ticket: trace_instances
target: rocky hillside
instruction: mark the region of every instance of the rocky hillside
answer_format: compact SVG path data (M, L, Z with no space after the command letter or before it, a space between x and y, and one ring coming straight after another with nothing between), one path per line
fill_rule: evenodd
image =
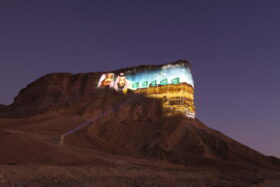
M67 73L55 73L46 75L42 77L23 88L15 98L13 103L0 113L0 117L24 117L33 115L41 113L47 110L51 107L59 105L67 102L77 98L92 94L96 89L99 79L102 73L100 71L96 73L73 74ZM141 65L141 66L122 69L114 71L112 72L117 73L124 72L128 70L136 71L144 69L151 69L160 67L162 65ZM173 63L185 63L189 64L189 62L185 60L179 60ZM0 108L1 111L1 105Z
M280 164L278 159L265 156L206 126L197 119L191 119L181 115L169 117L164 114L159 100L145 97L140 95L132 94L123 95L111 90L96 90L91 94L76 98L59 105L49 107L47 111L39 115L42 120L36 119L36 116L17 120L23 120L22 125L9 126L5 125L0 128L26 132L27 133L38 133L58 141L60 135L76 127L95 116L102 114L107 113L96 121L91 123L85 128L65 137L64 146L72 146L81 149L91 149L110 154L115 154L143 158L151 158L170 161L175 163L192 165L196 166L227 167L257 167L280 169ZM24 152L29 145L31 153L25 153L25 155L31 154L27 160L21 160L24 162L31 162L35 160L40 160L44 162L50 162L50 157L53 162L62 162L55 156L49 157L49 152L44 157L41 153L49 149L37 149L41 150L38 158L33 152L36 147L34 142L24 146ZM6 138L10 136L11 143L15 144L16 140L21 137L15 134L5 131L2 138ZM8 159L17 160L17 156L21 155L20 150L16 151L13 148L9 154ZM69 154L70 163L78 163L91 162L91 159L87 160L73 159L73 155ZM0 156L0 160L5 161L5 155ZM24 136L19 140L21 145L24 140ZM0 147L10 146L7 142ZM67 161L67 155L64 151L64 157ZM57 148L53 147L53 151L57 152Z
M3 111L0 115L3 116L24 117L40 113L47 110L49 107L61 104L72 99L84 96L91 93L95 90L98 79L100 77L100 73L76 74L75 75L67 73L56 73L54 74L50 74L43 77L30 84L25 88L21 90L19 94L15 97L14 102Z
M92 146L105 152L136 156L139 157L163 159L178 163L187 164L203 165L205 163L214 165L218 164L225 165L230 163L237 165L247 165L274 168L280 168L280 163L278 159L265 156L241 144L217 131L210 128L205 125L197 119L191 119L181 115L171 117L165 116L161 107L161 102L158 100L137 95L132 94L128 95L121 95L112 91L97 90L93 95L67 104L68 107L58 107L56 111L65 115L81 115L87 118L87 119L114 108L113 112L101 118L84 129L66 137L65 142L71 144L81 147L86 146ZM86 142L83 140L86 136Z
M180 186L187 184L192 184L196 186L214 185L227 186L235 185L246 186L254 184L264 184L270 181L280 181L280 162L278 158L266 156L248 147L205 125L197 119L192 119L182 115L170 116L166 115L159 100L132 93L124 95L109 89L96 89L96 84L101 73L75 74L60 73L47 75L35 81L20 91L13 104L9 106L0 106L1 115L0 120L0 165L17 166L33 165L80 166L109 167L128 167L134 171L137 166L141 175L134 176L133 180L138 180L137 184L143 184L142 176L149 170L151 176L160 168L168 173L176 172L173 177L163 173L161 184L166 184L172 178L182 174ZM11 171L9 184L16 179L13 178L15 172L24 172L17 175L24 176L25 170L32 173L29 168L23 167ZM69 181L69 177L58 172L56 175L62 175L62 181ZM42 180L39 178L46 175L44 168L35 180ZM89 124L76 131L71 131L85 123ZM61 135L73 132L65 136L62 145L60 140ZM1 169L0 172L0 186L1 180L8 184L6 179L1 178ZM106 173L112 172L112 168L106 168ZM61 168L52 172L62 171L66 168ZM180 184L175 179L171 184ZM81 176L80 183L86 181ZM89 169L79 170L87 173ZM200 172L206 172L202 177ZM148 181L155 181L149 177ZM169 164L173 164L171 170ZM72 178L76 175L74 171ZM23 176L21 180L26 180ZM23 181L18 181L19 185ZM202 168L208 168L207 171ZM96 116L100 116L94 120Z

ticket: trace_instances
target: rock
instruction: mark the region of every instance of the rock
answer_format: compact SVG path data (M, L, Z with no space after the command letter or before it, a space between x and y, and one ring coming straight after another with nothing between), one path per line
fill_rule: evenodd
M100 77L104 72L100 72L96 73L73 74L69 73L55 73L46 75L33 82L19 92L19 94L14 98L14 102L10 105L4 108L0 114L0 117L24 117L42 113L47 111L51 108L59 105L64 104L72 100L79 99L85 96L94 94ZM155 69L160 67L163 65L141 65L141 66L122 69L112 72L117 73L124 72L129 70L133 72L144 69ZM189 66L189 62L184 60L179 60L173 63L187 63Z
M197 119L192 119L182 115L169 116L164 112L161 100L146 97L140 94L129 93L125 95L110 89L96 89L97 81L102 73L73 74L65 73L57 73L44 76L22 89L11 105L7 106L0 105L0 145L1 149L0 160L2 164L14 163L19 164L33 163L38 164L89 164L96 160L99 153L107 156L116 155L147 159L164 160L177 164L192 165L196 167L239 168L251 168L259 167L280 170L280 162L277 158L265 156L208 127ZM53 145L61 135L72 130L96 116L100 116L98 119L83 129L65 137L63 148ZM158 66L141 66L137 68L155 68Z

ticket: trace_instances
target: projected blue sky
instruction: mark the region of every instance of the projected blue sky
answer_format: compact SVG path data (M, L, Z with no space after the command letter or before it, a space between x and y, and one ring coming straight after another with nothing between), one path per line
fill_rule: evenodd
M157 84L160 84L161 81L167 79L167 83L171 85L173 79L179 78L179 82L182 83L184 82L189 84L193 86L194 88L194 84L190 69L187 66L183 65L165 65L167 66L163 66L161 69L151 70L146 70L139 72L135 74L127 73L126 76L127 80L130 82L129 87L131 89L137 89L132 87L134 83L139 83L139 87L147 87L142 84L143 83L147 81L150 85L152 81L156 81Z

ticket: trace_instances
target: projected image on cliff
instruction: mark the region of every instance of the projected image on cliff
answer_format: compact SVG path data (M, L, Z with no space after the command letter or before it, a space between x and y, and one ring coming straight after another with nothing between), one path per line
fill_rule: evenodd
M113 81L114 77L114 73L105 73L107 74L102 74L102 75L99 81L98 86L100 88L112 88L114 84L114 79Z
M119 92L123 92L125 94L127 92L128 86L128 82L124 73L120 73L117 77L115 82L114 85L114 89Z
M140 69L133 68L120 73L114 81L113 88L117 91L125 93L129 90L133 91L135 93L144 94L151 97L162 99L163 108L164 108L167 114L182 113L189 117L195 118L194 93L194 84L190 68L188 63L174 63L161 66L149 66L148 68ZM112 76L108 77L107 75L114 75L114 73L108 73L101 76L98 86L102 88L109 87L113 86L108 86L110 81L105 78L113 80Z

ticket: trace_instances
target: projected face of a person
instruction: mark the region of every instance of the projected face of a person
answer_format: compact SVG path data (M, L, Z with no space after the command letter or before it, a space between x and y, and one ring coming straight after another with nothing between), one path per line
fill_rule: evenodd
M102 82L102 87L110 87L111 83L113 79L113 74L112 73L108 73L107 75L106 73L106 76L104 80Z
M126 78L124 76L120 76L122 77L119 77L118 87L121 88L123 88L124 87L126 82Z

